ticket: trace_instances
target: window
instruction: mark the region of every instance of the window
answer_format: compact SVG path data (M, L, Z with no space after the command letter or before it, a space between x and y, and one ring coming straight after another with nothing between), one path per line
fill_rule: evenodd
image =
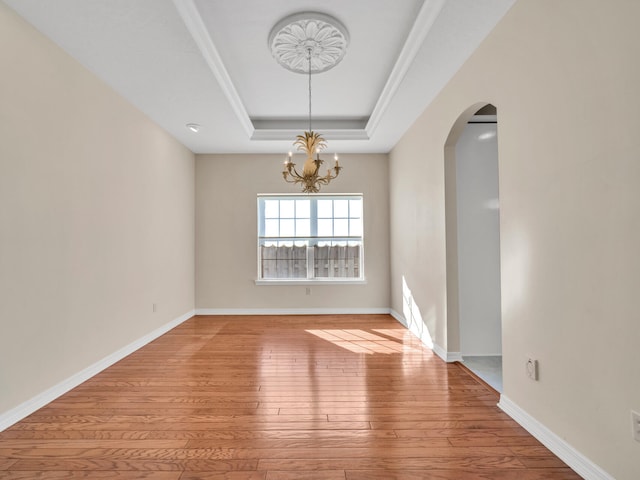
M351 281L363 279L363 206L362 195L258 195L258 280L286 280Z

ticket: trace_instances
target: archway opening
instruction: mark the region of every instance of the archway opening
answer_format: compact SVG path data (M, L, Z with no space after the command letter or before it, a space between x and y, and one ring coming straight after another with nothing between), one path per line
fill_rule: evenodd
M497 126L497 111L492 104L476 104L465 111L454 124L445 147L445 174L447 241L447 303L448 311L447 334L448 351L458 353L451 356L463 361L466 366L498 391L502 391L502 339L500 285L500 246Z

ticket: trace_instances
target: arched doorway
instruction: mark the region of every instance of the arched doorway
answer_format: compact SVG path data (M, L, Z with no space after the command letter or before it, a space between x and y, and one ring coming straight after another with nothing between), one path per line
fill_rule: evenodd
M447 243L447 299L448 315L447 334L448 352L458 352L465 365L497 390L502 391L500 280L500 244L498 176L497 110L491 104L476 104L465 111L454 124L445 147L445 172Z

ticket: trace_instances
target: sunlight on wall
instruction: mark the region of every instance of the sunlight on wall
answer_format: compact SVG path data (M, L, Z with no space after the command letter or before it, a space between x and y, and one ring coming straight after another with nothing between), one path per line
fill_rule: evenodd
M502 282L502 307L503 319L510 318L517 310L527 294L527 280L530 274L530 269L531 257L529 249L529 243L523 232L521 231L516 234L512 235L510 241L502 240L503 252L501 260L502 270L501 274Z
M408 286L404 276L402 276L403 315L405 320L407 323L407 328L423 342L428 348L433 348L433 342L432 337L424 321L419 308L415 303L411 291Z

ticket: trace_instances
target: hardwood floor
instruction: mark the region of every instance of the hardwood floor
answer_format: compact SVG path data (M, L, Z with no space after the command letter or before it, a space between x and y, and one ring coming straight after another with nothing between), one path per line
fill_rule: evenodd
M496 407L498 396L457 365L444 363L388 315L384 315L334 316L196 316L0 434L0 479L145 478L163 480L229 479L236 480L383 480L404 479L494 480L575 479L581 478Z

